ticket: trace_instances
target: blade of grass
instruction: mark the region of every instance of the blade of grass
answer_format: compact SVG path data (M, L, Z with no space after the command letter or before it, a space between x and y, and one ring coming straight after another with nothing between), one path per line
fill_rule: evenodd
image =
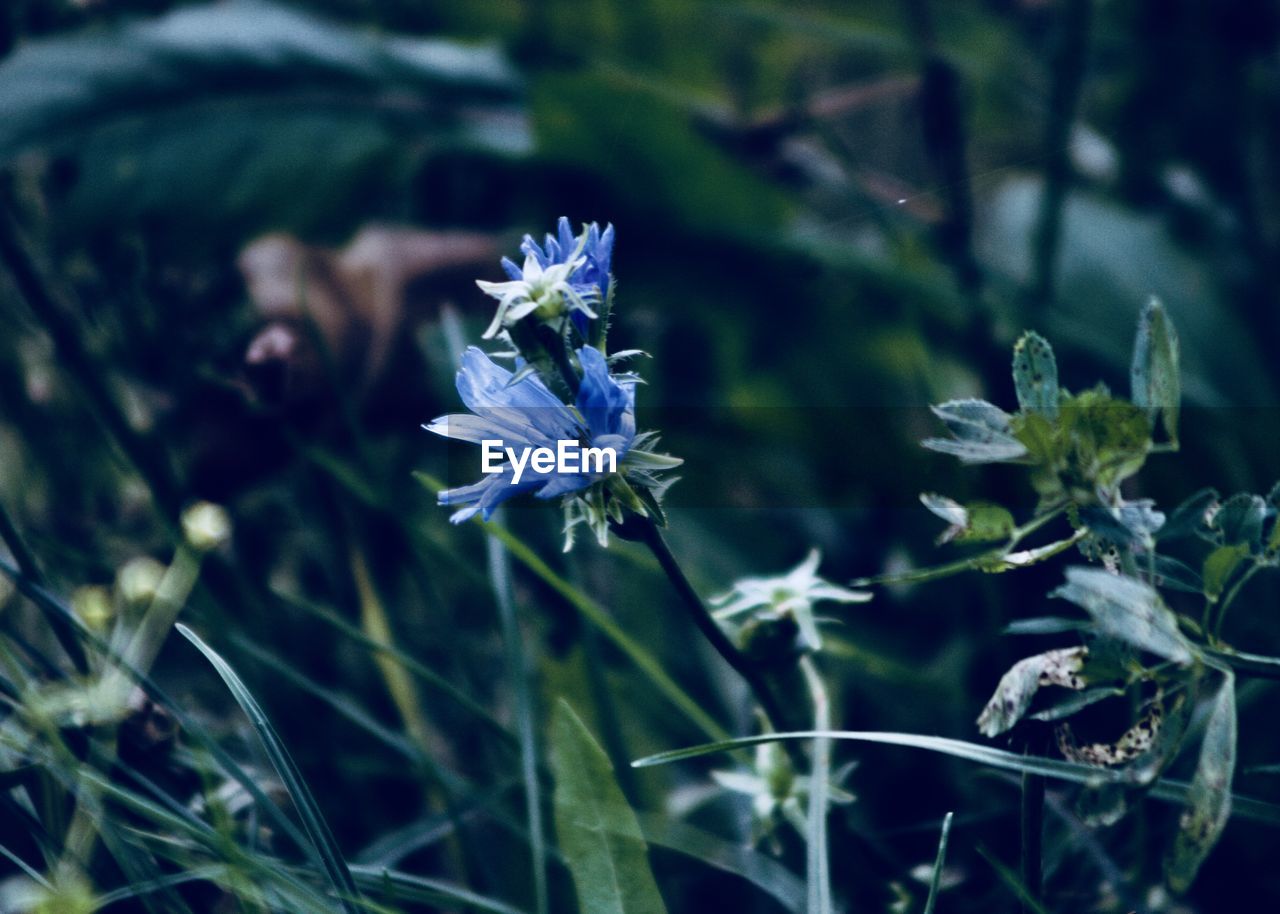
M535 728L536 724L531 679L516 611L511 576L510 556L506 548L498 539L490 537L486 541L487 564L492 587L499 614L507 665L514 697L520 746L521 772L526 802L526 813L531 843L535 903L537 914L549 914L549 901L546 866L546 840L538 766ZM500 510L493 525L502 526Z
M656 754L632 762L633 767L649 767L724 752L728 752L777 740L811 740L819 736L835 740L880 744L922 749L1009 771L1030 773L1090 785L1110 783L1133 784L1138 780L1125 769L1099 768L1077 763L1035 756L1027 756L950 738L895 732L858 731L798 731L785 733L769 733L726 740ZM1280 827L1280 805L1232 794L1232 814ZM1188 782L1160 779L1150 789L1150 796L1168 802L1185 803L1190 786Z
M379 642L332 610L307 600L291 595L279 590L271 590L273 595L323 621L345 636L373 653L383 655L394 660L403 668L474 715L478 721L514 745L517 740L516 736L487 709L445 678L410 655L392 645Z
M350 868L354 878L372 894L387 894L394 900L400 900L433 903L443 902L493 914L528 914L521 909L501 901L489 898L443 881L416 876L380 867L355 865Z
M185 625L177 623L176 630L197 648L213 666L251 722L263 743L269 757L291 798L323 867L345 910L353 914L359 911L360 892L328 826L324 819L312 794L269 720L253 696L225 660Z
M120 652L87 627L72 609L44 588L34 583L9 563L0 558L0 571L10 577L24 595L65 619L85 644L118 668L124 670L146 694L172 714L182 730L211 755L228 775L242 786L279 829L300 848L309 848L309 842L299 829L266 795L258 785L230 755L226 753L203 725L188 714L149 677L127 661Z
M991 866L1001 880L1018 898L1025 909L1033 914L1052 914L1049 910L1028 891L1014 871L999 861L983 847L978 847L977 851Z
M34 556L30 551L4 505L0 502L0 537L8 547L19 569L32 580L38 584L45 585L45 579ZM42 608L45 618L58 641L80 674L85 674L88 670L87 658L81 644L75 637L74 631L59 616L49 613Z
M552 569L540 556L506 528L483 522L477 517L474 521L486 534L499 540L514 558L563 598L630 660L649 680L651 684L707 736L713 739L728 739L728 732L711 718L690 695L669 677L655 657L627 635L602 606ZM414 477L434 494L444 487L426 473L417 472Z
M725 840L695 827L660 814L636 813L644 838L651 845L680 853L713 868L747 881L776 901L790 914L806 914L806 884L776 859L740 843Z
M948 812L944 818L942 825L937 854L931 875L929 892L924 909L923 914L934 914L937 898L939 894L942 874L944 866L949 836L953 820L954 812Z
M384 654L378 653L373 657L389 693L411 738L426 757L431 744L430 731L415 685L402 667ZM383 648L392 648L395 642L388 616L372 579L363 552L353 542L350 549L350 563L359 603L362 628L371 641Z

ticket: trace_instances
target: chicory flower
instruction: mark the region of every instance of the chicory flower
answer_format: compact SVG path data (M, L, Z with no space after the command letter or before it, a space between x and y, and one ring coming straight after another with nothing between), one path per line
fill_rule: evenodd
M574 407L563 403L534 372L520 377L501 367L475 346L465 351L457 378L457 391L471 413L441 416L423 427L437 434L478 444L488 440L501 440L505 447L520 449L556 448L559 441L580 441L597 448L612 448L620 463L629 452L636 438L634 412L636 380L611 376L604 356L593 347L581 347L576 353L583 375ZM510 464L503 463L499 472L488 474L480 482L440 492L439 504L463 506L450 519L457 524L479 513L487 520L498 505L523 491L531 491L539 498L550 499L584 490L607 475L593 472L525 472L518 482Z
M556 236L547 233L541 246L528 234L520 245L525 257L522 267L504 256L502 266L510 280L504 283L479 282L480 288L500 302L498 311L483 338L493 338L503 326L510 326L532 313L544 319L555 319L567 311L574 326L583 338L587 338L590 320L597 319L596 305L607 302L611 287L611 265L614 231L611 224L602 231L595 222L585 227L581 235L574 237L567 218L560 217Z

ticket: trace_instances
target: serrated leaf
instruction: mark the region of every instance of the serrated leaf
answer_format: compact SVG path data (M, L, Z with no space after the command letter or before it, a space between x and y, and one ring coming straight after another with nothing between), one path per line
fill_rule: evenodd
M1028 331L1015 343L1012 370L1019 407L1026 412L1040 414L1050 419L1057 417L1059 404L1059 390L1056 361L1053 351L1048 342L1038 334Z
M1108 636L1179 663L1188 663L1196 653L1195 649L1180 632L1175 615L1165 605L1153 588L1141 581L1094 568L1077 567L1066 570L1067 582L1051 594L1074 603L1087 611L1100 631Z
M982 400L970 399L950 401L931 407L931 411L945 424L954 437L953 439L928 438L922 443L926 448L955 456L967 463L1005 462L1026 456L1027 448L1013 436L1010 427L1010 416L991 403Z
M551 733L551 764L556 783L554 798L556 828L560 846L574 880L580 909L585 914L662 914L666 910L649 866L647 846L638 822L616 782L608 757L567 703L562 700L556 706Z
M1010 668L1001 679L992 697L983 710L977 721L980 732L989 737L993 737L1011 728L1024 716L1038 690L1043 686L1056 685L1075 690L1082 690L1087 683L1081 672L1087 653L1087 648L1078 647L1051 651L1023 659Z
M1249 547L1244 542L1216 547L1205 559L1203 569L1203 593L1211 600L1216 600L1225 589L1227 583L1234 572L1249 556Z
M1260 496L1246 493L1239 493L1228 499L1214 516L1211 528L1219 532L1225 545L1245 544L1251 552L1260 552L1262 545L1262 530L1268 504Z
M1201 865L1218 840L1231 814L1231 789L1236 762L1237 720L1233 674L1224 670L1222 683L1215 698L1206 726L1196 771L1189 788L1187 803L1180 818L1178 832L1166 858L1165 866L1166 878L1171 889L1177 893L1185 892L1191 885Z
M1178 339L1176 331L1167 313L1159 301L1153 297L1145 307L1140 317L1131 366L1131 396L1134 404L1147 410L1153 419L1158 414L1161 418L1166 435L1172 443L1178 441L1178 424L1181 396Z
M1059 434L1069 445L1068 459L1072 473L1081 480L1091 482L1096 489L1111 490L1142 467L1151 446L1150 425L1144 412L1130 403L1112 396L1103 384L1064 399L1059 424Z

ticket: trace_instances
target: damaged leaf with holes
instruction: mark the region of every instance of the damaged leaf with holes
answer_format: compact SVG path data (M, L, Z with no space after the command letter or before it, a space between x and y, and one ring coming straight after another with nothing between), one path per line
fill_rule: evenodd
M1223 679L1210 711L1196 769L1185 806L1179 819L1179 827L1165 861L1165 872L1168 885L1176 892L1184 892L1189 888L1201 866L1220 837L1231 813L1231 791L1237 751L1237 718L1233 674L1224 670Z
M1088 682L1082 672L1089 652L1085 646L1051 651L1021 660L1008 670L1001 679L995 692L978 719L979 730L986 736L993 737L1011 728L1025 715L1038 691L1043 687L1056 686L1077 691L1084 689Z

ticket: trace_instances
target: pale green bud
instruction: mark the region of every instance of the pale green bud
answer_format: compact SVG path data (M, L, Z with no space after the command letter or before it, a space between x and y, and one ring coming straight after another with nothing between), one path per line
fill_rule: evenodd
M223 507L208 502L199 502L184 510L181 519L182 529L189 544L198 551L205 552L213 550L228 540L231 534L231 519Z

